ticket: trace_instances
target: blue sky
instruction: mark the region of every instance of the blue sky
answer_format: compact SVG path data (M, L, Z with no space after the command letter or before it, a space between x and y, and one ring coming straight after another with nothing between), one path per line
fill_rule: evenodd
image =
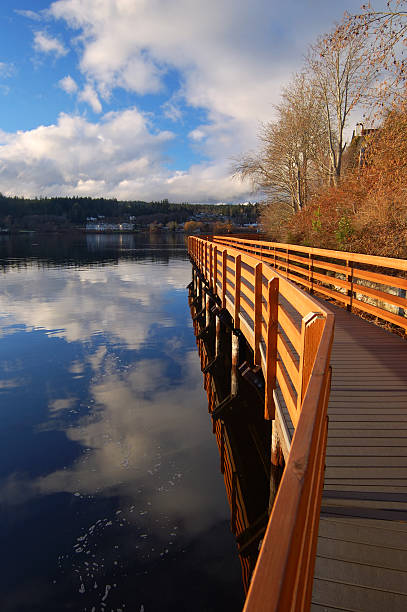
M353 12L359 9L360 0L293 0L283 3L272 0L78 0L36 1L2 0L0 7L0 192L13 195L66 195L99 196L149 200L167 198L173 201L243 201L253 197L249 185L230 179L232 158L255 147L259 123L271 119L282 87L300 67L308 46L319 35L329 31L346 10Z

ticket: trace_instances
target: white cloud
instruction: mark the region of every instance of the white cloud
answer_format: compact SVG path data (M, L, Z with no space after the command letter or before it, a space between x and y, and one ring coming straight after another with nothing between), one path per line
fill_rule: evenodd
M69 75L67 75L58 82L59 86L67 93L71 94L76 92L78 88L78 86L73 78Z
M72 117L76 126L70 140L66 137L60 120L57 126L44 127L16 137L14 145L24 147L27 140L37 147L45 136L56 156L44 154L31 159L31 170L26 160L20 159L22 171L16 174L17 160L13 168L5 168L1 150L2 171L10 176L10 188L17 185L19 192L49 194L72 193L153 199L165 197L209 201L250 198L250 187L230 180L231 158L256 147L259 123L273 118L273 104L278 103L281 87L300 66L308 44L320 34L329 30L346 9L351 11L359 8L360 0L342 0L332 3L321 0L294 0L283 5L275 0L241 0L237 6L234 0L138 0L57 0L51 4L46 16L63 22L74 31L75 47L80 53L78 66L87 85L77 96L99 114L102 110L101 100L114 103L114 90L118 88L141 95L159 93L167 97L166 101L159 100L162 116L175 122L189 122L195 108L204 111L202 125L188 124L189 140L206 161L185 171L169 171L163 148L166 138L143 118L144 132L135 132L133 142L134 152L128 144L122 146L119 138L109 136L110 150L105 142L93 148L93 162L89 160L89 133L93 128ZM60 55L68 52L60 41L41 32L36 34L38 47L43 51ZM66 151L62 151L56 143L64 141ZM106 123L103 118L100 129L104 132ZM65 87L74 87L63 79ZM106 171L101 177L100 166Z
M16 9L15 12L16 13L22 16L32 20L35 21L40 21L42 18L41 14L31 10L22 10Z
M89 104L95 113L102 113L102 106L99 99L97 94L93 87L89 84L87 84L82 91L78 95L79 100L83 101Z
M187 172L170 171L164 167L165 146L174 137L170 131L153 132L148 121L137 109L133 108L120 112L112 112L102 116L99 122L90 122L83 117L61 114L56 124L14 134L0 133L0 182L4 194L39 195L94 195L152 200L168 197L177 201L220 201L226 193L228 199L241 199L247 191L247 187L231 180L229 176L229 159L193 166Z
M55 54L56 57L60 57L64 56L68 53L68 49L57 38L49 36L49 35L42 31L37 31L34 35L34 47L35 51L50 54L48 53Z
M189 137L194 141L202 141L205 137L205 132L201 129L194 129L189 133Z
M152 134L144 116L133 108L120 112L112 112L104 115L98 123L89 122L83 117L61 114L56 125L42 126L25 132L21 131L15 134L1 134L0 157L0 179L3 193L38 194L51 195L57 193L69 195L82 194L113 194L122 180L131 179L144 185L149 181L149 177L159 175L162 156L162 147L173 136L170 132L164 131Z

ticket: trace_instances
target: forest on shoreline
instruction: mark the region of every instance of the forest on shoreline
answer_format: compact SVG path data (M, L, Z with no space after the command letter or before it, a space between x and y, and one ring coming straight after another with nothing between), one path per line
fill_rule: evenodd
M151 231L158 231L164 227L173 230L182 225L186 225L187 231L230 231L239 226L255 223L258 216L258 205L249 203L225 205L180 203L172 203L165 199L156 202L134 201L121 201L113 199L82 197L78 198L74 197L31 198L11 197L0 194L0 228L4 231L71 231L75 229L83 230L88 221L96 221L110 223L129 222L133 224L135 229L147 229Z

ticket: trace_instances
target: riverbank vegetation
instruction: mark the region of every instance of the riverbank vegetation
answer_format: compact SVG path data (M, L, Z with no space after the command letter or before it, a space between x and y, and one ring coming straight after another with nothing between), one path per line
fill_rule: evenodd
M333 32L322 37L310 47L303 69L282 92L280 104L275 108L275 118L261 128L259 150L244 155L235 162L235 176L251 180L254 187L265 192L266 202L261 211L262 228L271 239L333 249L348 250L388 256L407 257L407 116L406 65L403 52L406 44L407 18L407 0L389 0L384 11L375 11L368 4L359 15L346 15ZM351 116L365 116L357 127L349 144L345 140Z

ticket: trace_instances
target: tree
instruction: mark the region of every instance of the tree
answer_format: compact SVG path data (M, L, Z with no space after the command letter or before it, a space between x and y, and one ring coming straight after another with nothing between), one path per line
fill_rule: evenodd
M371 93L375 107L388 107L390 99L396 101L405 95L406 69L406 60L404 54L406 44L407 22L407 11L401 9L407 5L407 0L387 0L385 10L375 10L371 7L370 3L362 6L362 12L353 15L346 13L342 22L337 29L338 34L351 40L364 35L368 49L367 60L368 67L373 70L378 79Z
M324 112L329 151L331 184L338 184L341 175L342 165L342 156L345 149L344 132L350 113L364 97L373 78L374 71L368 68L367 60L366 39L363 32L355 32L354 36L349 37L343 29L338 28L333 34L320 38L315 45L311 46L307 60L307 64L314 93L318 98Z
M321 181L324 171L324 161L327 151L323 111L320 101L314 94L311 86L304 74L296 75L288 87L283 90L281 103L275 107L277 119L262 126L259 138L261 143L260 152L247 154L236 161L234 168L235 176L252 181L253 187L262 189L268 195L268 201L288 202L293 212L300 210L305 206L310 195Z
M407 100L399 103L388 113L379 129L375 132L365 152L365 163L362 168L358 167L348 171L346 178L336 186L325 187L305 210L290 219L287 228L292 240L319 247L340 249L394 257L407 257Z

